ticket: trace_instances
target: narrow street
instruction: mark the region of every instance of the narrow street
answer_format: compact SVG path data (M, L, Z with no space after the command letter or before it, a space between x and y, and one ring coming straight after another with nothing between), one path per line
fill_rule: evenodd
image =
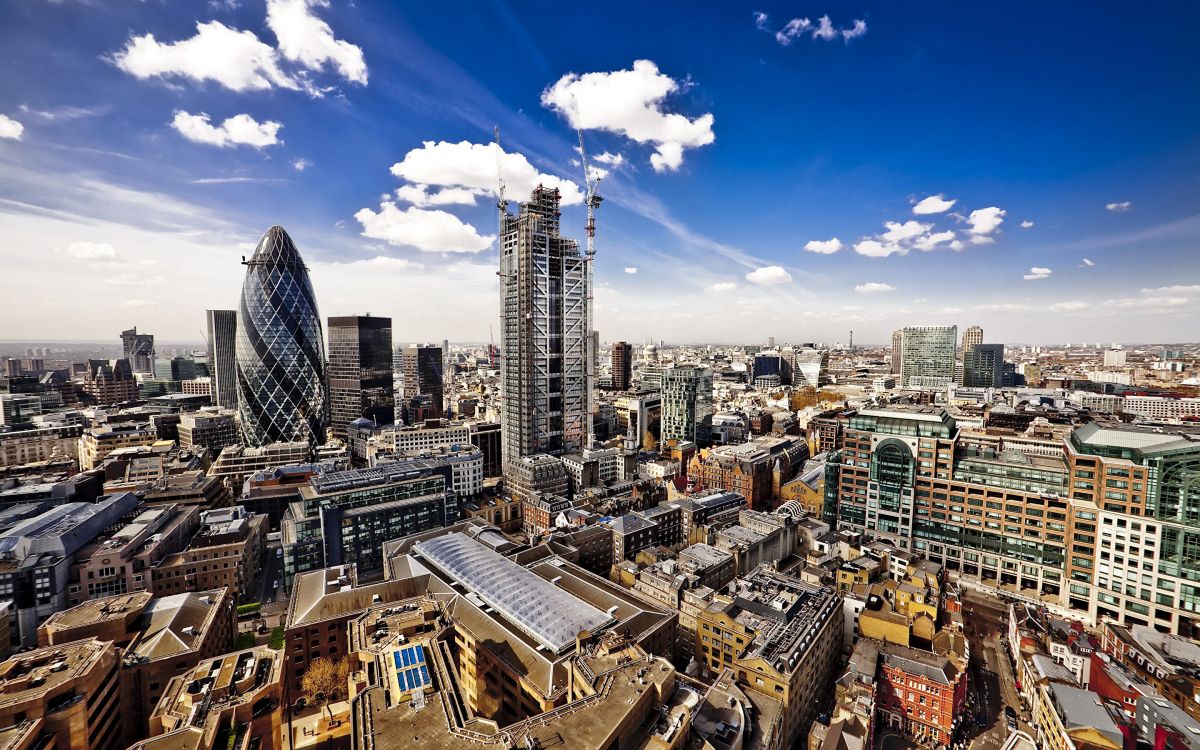
M973 750L999 750L1010 734L1004 713L1006 707L1011 706L1016 713L1018 729L1031 732L1027 715L1023 710L1011 664L1004 642L1007 630L1007 605L999 599L969 590L963 595L966 631L971 651L968 704L975 726L970 746Z

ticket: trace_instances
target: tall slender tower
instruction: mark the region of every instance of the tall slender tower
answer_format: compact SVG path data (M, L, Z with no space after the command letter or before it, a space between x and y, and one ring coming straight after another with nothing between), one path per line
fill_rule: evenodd
M394 397L392 373L392 322L390 318L367 316L332 316L328 320L329 349L328 370L328 387L330 407L330 424L336 437L345 438L350 424L360 418L367 418L379 425L391 424L394 420Z
M237 378L243 435L247 446L259 447L272 442L308 441L314 444L324 444L329 411L325 379L325 348L320 318L307 269L289 235L280 226L273 226L264 234L250 260L244 262L246 269L237 321Z
M589 342L591 331L587 294L590 267L575 240L560 237L560 192L538 186L528 202L522 203L517 216L511 216L501 201L499 242L500 248L500 303L502 411L502 450L506 472L523 457L539 453L558 454L583 451L588 439Z
M962 342L961 346L964 358L967 352L971 350L972 346L983 343L983 329L979 326L970 326L964 330L962 337Z
M207 320L210 374L213 387L212 399L214 404L226 409L238 409L236 362L237 310L206 310Z

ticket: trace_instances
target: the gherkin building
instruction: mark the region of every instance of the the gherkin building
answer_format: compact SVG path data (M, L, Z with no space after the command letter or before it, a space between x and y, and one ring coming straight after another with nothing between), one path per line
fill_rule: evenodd
M324 442L328 413L324 368L325 354L322 329L312 286L305 266L291 238L281 226L273 226L263 236L250 259L244 262L247 268L238 312L236 353L238 398L243 435L246 445L256 447L275 442L306 441L316 444Z

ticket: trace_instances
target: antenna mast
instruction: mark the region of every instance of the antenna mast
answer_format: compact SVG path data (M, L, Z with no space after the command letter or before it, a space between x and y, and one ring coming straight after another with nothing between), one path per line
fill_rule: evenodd
M593 175L589 167L582 128L577 128L581 161L584 174L585 196L585 203L587 211L586 236L586 310L587 320L585 350L586 387L587 391L586 412L588 449L595 444L593 409L594 405L595 361L597 354L594 349L593 314L593 282L595 247L595 212L602 200L597 190L601 177Z

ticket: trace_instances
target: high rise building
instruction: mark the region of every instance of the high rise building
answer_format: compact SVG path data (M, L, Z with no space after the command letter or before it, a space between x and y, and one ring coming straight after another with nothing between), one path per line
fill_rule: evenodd
M963 385L969 387L988 387L995 388L1004 386L1004 344L987 344L977 343L972 345L964 352L964 372Z
M111 405L135 400L137 396L137 386L129 360L125 359L115 360L88 360L83 379L83 391L96 405Z
M134 373L140 373L153 374L155 357L154 336L147 334L138 334L136 327L121 332L121 337L123 348L123 357L128 360Z
M501 370L504 471L526 456L543 453L581 452L589 440L589 383L588 340L591 330L588 291L591 269L576 241L559 235L559 191L538 186L514 217L504 209L500 215Z
M890 354L891 373L900 375L902 362L902 345L903 329L893 331L892 336L892 342Z
M247 446L258 447L277 442L305 441L318 444L324 443L329 414L325 383L325 347L315 297L307 270L292 240L282 227L273 226L263 236L250 260L243 263L247 267L237 319L237 376L240 412L244 439Z
M332 317L328 319L329 355L327 375L330 410L330 425L336 437L345 439L347 427L356 419L365 418L381 425L393 423L395 399L392 387L392 324L390 318L367 316Z
M903 328L901 347L901 387L940 387L955 381L955 370L957 334L957 326L912 326Z
M661 432L662 440L678 439L691 441L702 447L709 445L712 416L713 375L710 369L694 365L683 365L665 368L662 373L662 389Z
M443 348L430 344L421 345L411 344L404 350L403 365L403 397L405 409L416 396L426 395L430 397L434 413L430 418L441 418L444 407L444 376L445 354ZM418 421L410 414L406 420L410 424Z
M962 337L962 350L965 359L966 353L970 350L972 346L983 343L983 329L979 326L970 326L964 330Z
M795 362L790 381L795 385L816 388L829 384L829 351L810 348L807 348L794 354Z
M623 391L629 389L632 379L632 345L623 341L619 341L612 344L611 357L611 369L612 385L614 389Z
M212 379L212 396L214 405L229 409L238 408L236 356L237 310L206 310L207 321L210 375Z

